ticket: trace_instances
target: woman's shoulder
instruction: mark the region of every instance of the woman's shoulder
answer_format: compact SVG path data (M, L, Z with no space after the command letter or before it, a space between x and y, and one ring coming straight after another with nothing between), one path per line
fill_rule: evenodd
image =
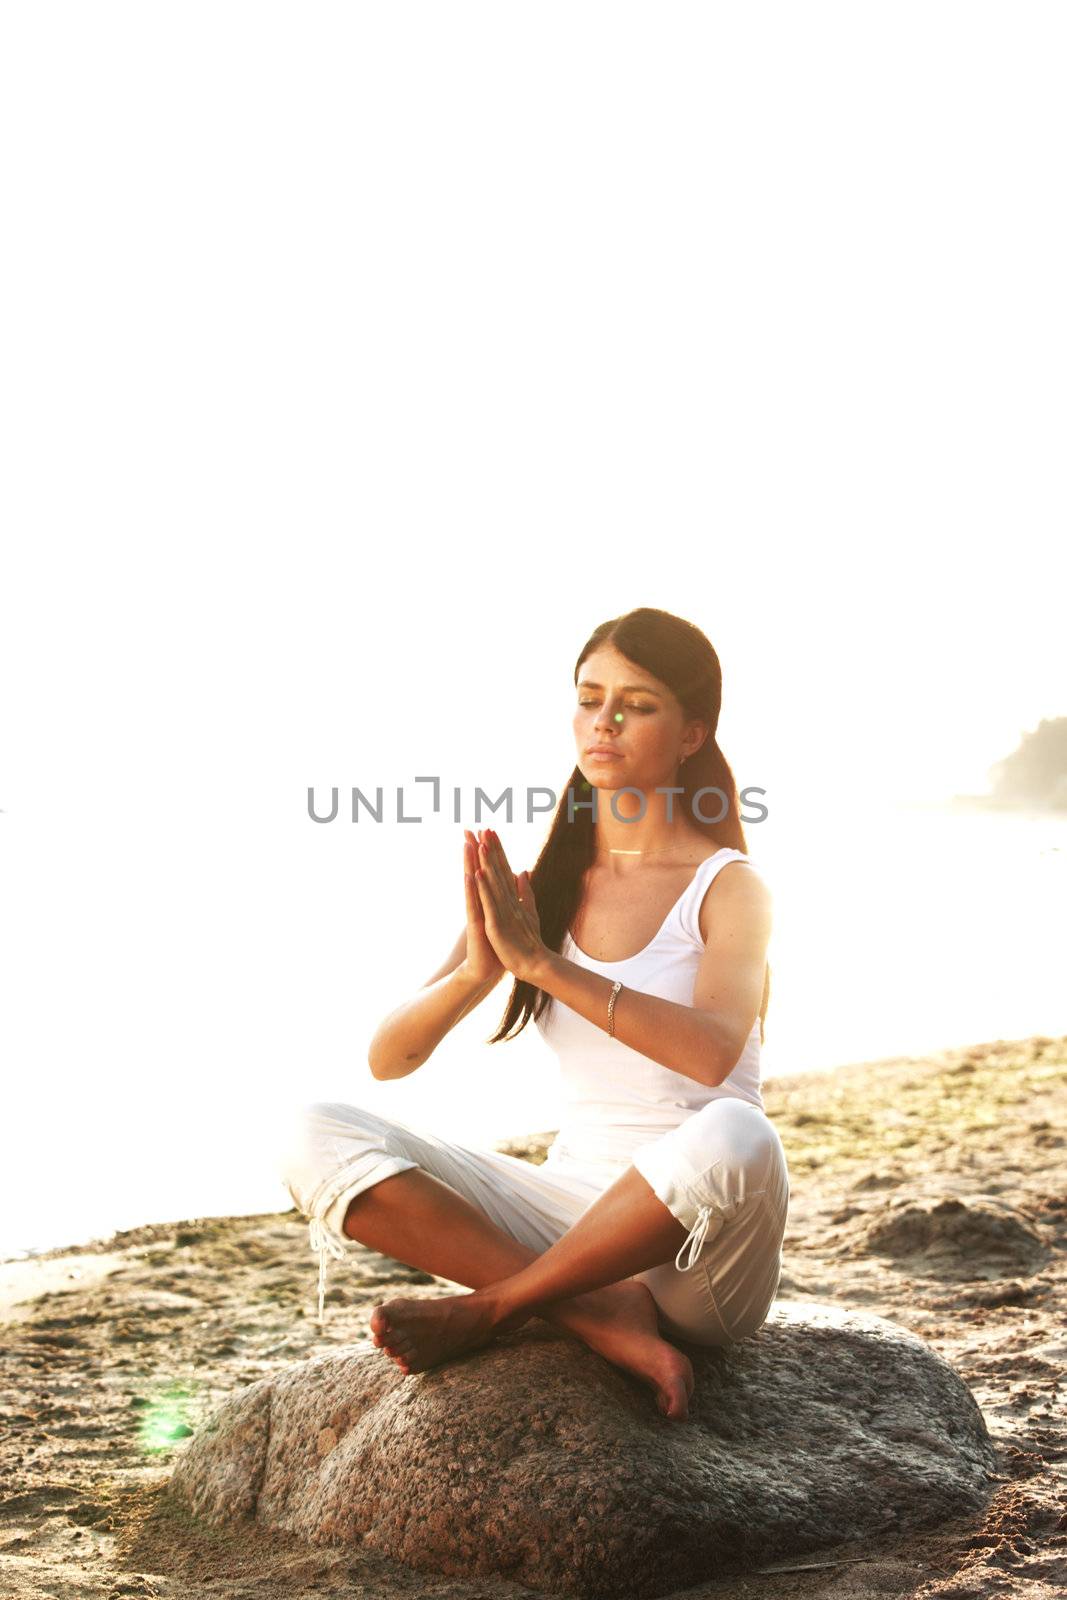
M734 881L740 876L760 876L759 863L745 850L732 846L719 844L714 845L701 856L694 856L689 868L694 884L700 881L715 881L720 877ZM741 872L727 871L736 865Z
M707 857L708 861L718 860L718 866L711 870L699 867L694 881L695 899L693 923L703 944L707 943L711 928L712 906L717 915L769 919L773 908L773 899L770 888L758 864L745 852L731 848L729 852L718 851L717 857Z

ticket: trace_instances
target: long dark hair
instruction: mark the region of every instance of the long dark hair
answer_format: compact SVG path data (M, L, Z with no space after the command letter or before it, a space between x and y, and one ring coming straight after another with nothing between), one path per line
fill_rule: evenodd
M716 844L748 853L734 776L716 740L722 693L722 673L718 655L704 633L691 623L662 609L642 607L600 624L585 643L575 663L574 682L587 655L608 642L632 663L646 670L674 693L686 718L706 722L709 731L702 744L682 764L675 783L684 791L675 797L675 806ZM572 791L575 802L593 798L590 786L576 763L565 783L545 843L530 873L544 945L557 953L579 907L584 876L595 855L594 820L590 806L576 807L573 820L567 818L567 791ZM516 1037L532 1017L539 1017L552 997L535 985L515 979L504 1016L489 1044ZM726 796L728 810L719 822L703 821L703 813L722 809L719 796L702 795L698 809L692 805L693 794L702 789L716 789ZM759 1019L762 1043L770 990L770 967L766 965Z

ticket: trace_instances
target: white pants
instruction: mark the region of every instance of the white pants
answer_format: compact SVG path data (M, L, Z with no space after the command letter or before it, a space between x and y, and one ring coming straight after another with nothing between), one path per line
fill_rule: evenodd
M778 1288L789 1195L788 1167L778 1132L763 1110L735 1097L717 1097L666 1133L633 1149L630 1160L666 1207L690 1232L674 1260L634 1274L653 1293L665 1333L702 1345L728 1345L754 1332L765 1322ZM311 1221L311 1247L319 1251L319 1315L322 1322L326 1253L340 1260L357 1247L342 1231L351 1199L384 1178L417 1166L467 1198L507 1235L542 1254L625 1169L627 1164L580 1164L568 1158L539 1165L503 1153L444 1139L359 1107L338 1103L317 1103L302 1109L289 1153L283 1158L282 1178L297 1208Z

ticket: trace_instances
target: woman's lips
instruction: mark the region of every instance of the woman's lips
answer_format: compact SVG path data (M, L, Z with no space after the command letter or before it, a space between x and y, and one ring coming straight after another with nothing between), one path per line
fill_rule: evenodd
M622 759L622 754L618 751L602 749L593 749L588 752L589 758L595 760L615 760Z

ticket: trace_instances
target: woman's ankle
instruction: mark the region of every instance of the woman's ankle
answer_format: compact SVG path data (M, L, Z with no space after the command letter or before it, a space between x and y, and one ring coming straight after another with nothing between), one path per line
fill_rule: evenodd
M618 1314L618 1285L609 1285L534 1309L531 1315L536 1315L553 1324L580 1335L582 1331L615 1319Z

